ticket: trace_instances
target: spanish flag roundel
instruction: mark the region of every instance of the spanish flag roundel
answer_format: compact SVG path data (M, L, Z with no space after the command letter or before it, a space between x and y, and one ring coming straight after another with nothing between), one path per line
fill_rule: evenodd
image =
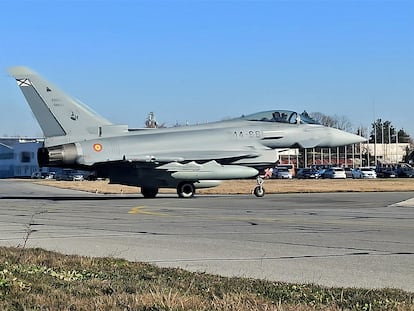
M102 145L98 143L95 143L93 146L93 150L97 152L103 151L102 150Z

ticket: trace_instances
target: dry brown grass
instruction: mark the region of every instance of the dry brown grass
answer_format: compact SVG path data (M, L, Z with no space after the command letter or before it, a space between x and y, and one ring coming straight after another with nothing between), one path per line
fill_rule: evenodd
M414 179L394 178L396 179L353 180L355 179L337 180L326 179L316 180L265 180L264 187L267 193L301 193L324 192L377 192L414 191ZM47 180L33 181L38 184L62 188L80 190L94 193L117 194L123 193L128 194L135 193L141 193L138 187L125 186L116 184L109 184L108 181L85 181L79 182ZM231 181L225 181L217 187L208 189L200 189L196 193L205 194L249 194L255 186L255 180L235 180ZM175 193L175 189L160 189L160 193Z

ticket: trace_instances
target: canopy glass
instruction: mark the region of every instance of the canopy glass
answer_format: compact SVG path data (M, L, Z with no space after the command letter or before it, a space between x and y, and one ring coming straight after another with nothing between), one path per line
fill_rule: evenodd
M319 124L318 122L312 119L306 111L300 114L296 112L287 110L272 110L270 111L261 112L241 117L241 119L252 121L275 122L282 123L299 124L297 123L306 124Z

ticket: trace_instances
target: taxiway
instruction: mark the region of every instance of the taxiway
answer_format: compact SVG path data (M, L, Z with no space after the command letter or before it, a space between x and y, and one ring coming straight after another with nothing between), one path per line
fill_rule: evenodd
M179 267L189 270L223 275L260 278L276 281L307 282L331 286L375 288L392 287L414 292L414 192L384 193L349 193L287 194L269 195L259 199L249 195L220 196L216 195L199 196L193 199L177 199L175 195L165 195L155 199L144 199L139 195L98 195L70 190L58 189L20 181L0 180L0 244L4 246L15 246L27 243L26 247L40 247L69 254L121 257L129 260L150 262L160 266Z

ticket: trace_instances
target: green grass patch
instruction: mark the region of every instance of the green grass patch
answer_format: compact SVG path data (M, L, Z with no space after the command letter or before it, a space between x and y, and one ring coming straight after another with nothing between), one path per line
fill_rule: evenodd
M311 284L292 284L252 279L230 278L202 273L193 273L178 269L159 268L153 265L111 258L95 258L64 255L39 249L29 249L0 247L0 310L123 310L151 311L172 310L235 310L239 311L270 310L414 310L414 294L395 289L374 290L350 288L329 288Z

